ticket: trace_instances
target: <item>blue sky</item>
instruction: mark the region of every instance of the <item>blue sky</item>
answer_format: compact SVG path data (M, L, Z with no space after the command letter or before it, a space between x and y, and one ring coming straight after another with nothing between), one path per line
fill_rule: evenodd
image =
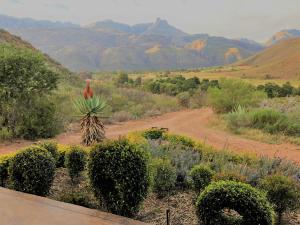
M111 19L120 22L132 24L155 21L157 17L168 20L173 25L188 33L206 33L234 38L244 37L260 41L265 41L276 32L283 29L300 28L300 0L186 0L0 0L0 14L2 14L19 17L29 17L37 19L46 19L56 21L68 21L84 25L100 20Z

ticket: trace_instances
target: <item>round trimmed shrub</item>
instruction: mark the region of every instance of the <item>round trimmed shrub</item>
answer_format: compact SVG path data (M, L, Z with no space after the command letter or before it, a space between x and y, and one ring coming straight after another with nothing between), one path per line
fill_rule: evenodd
M58 150L58 146L56 142L50 141L46 141L41 143L40 142L40 146L48 151L52 156L55 160L57 163L59 155Z
M274 212L265 195L261 192L247 184L230 181L219 181L211 184L201 193L197 200L196 204L198 217L204 225L228 225L232 224L249 225L274 225ZM224 213L224 210L234 210L241 216L232 217Z
M130 144L127 140L122 139L117 141L108 141L94 146L90 153L89 164L89 175L92 186L97 197L104 202L108 210L113 213L124 216L131 217L138 211L140 204L146 196L148 192L149 182L149 175L147 163L147 158L144 153L134 145Z
M79 146L71 146L70 151L66 152L65 157L65 165L71 178L72 182L74 182L74 179L79 177L81 172L84 170L87 162L86 152Z
M153 190L157 195L160 198L164 197L171 191L175 188L176 178L176 168L172 166L170 161L166 160L158 159L153 164Z
M49 192L54 178L55 170L55 162L53 158L50 153L46 150L40 147L30 147L16 154L14 158L11 161L9 169L9 173L13 188L18 191L34 194L42 196L46 196Z
M195 190L199 191L202 190L211 183L212 179L214 175L214 171L209 167L205 165L197 165L193 167L190 172L190 175L193 181L193 183Z
M273 175L266 178L261 182L260 187L267 192L267 197L270 202L274 205L274 208L278 216L278 224L281 224L282 216L283 213L287 211L291 211L296 210L300 208L300 186L297 182L292 179L291 178L280 175Z

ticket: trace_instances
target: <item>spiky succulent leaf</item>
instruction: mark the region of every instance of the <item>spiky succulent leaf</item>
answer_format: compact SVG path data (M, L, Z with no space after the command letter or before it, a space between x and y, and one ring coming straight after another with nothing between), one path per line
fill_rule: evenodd
M99 116L104 113L103 112L106 106L106 102L100 98L99 97L95 97L87 99L83 98L80 98L73 102L76 108L81 115L88 115L88 114L96 116Z

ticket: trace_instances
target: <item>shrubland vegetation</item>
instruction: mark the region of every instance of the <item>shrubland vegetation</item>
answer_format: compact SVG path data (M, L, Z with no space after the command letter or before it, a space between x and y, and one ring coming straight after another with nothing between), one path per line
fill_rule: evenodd
M277 158L271 159L233 153L226 151L217 151L210 147L186 137L168 133L159 129L130 133L126 139L105 142L89 148L72 147L45 143L39 144L46 147L31 147L15 154L0 156L0 171L2 186L13 188L31 193L46 195L50 192L50 197L85 206L109 211L118 214L132 217L136 216L144 199L152 192L156 193L158 198L167 199L178 192L182 192L194 190L198 198L195 208L203 224L213 224L226 220L226 224L273 224L275 210L279 225L282 218L286 218L286 213L292 212L299 209L300 182L299 178L300 170L299 166L291 162ZM65 185L60 178L56 179L55 188L50 189L54 175L55 163L57 176L65 169L58 167L66 165L70 178L75 175L79 178L78 182L71 182L72 193L65 192L65 188L62 186L61 195L53 195L53 192L60 192L56 185ZM149 136L148 133L156 133L162 135ZM89 168L84 167L87 159ZM54 151L59 157L52 157ZM91 181L91 189L87 186ZM39 185L42 180L44 185ZM89 156L85 159L85 153Z
M30 50L18 49L13 46L1 43L0 48L0 122L1 126L0 131L2 138L17 137L32 139L39 137L48 138L58 133L60 125L55 110L56 106L49 97L52 91L57 88L58 78L58 74L47 67L42 55Z

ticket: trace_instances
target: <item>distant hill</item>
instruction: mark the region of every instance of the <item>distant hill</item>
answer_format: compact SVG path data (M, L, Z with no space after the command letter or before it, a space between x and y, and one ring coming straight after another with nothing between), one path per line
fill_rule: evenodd
M292 38L300 37L300 30L292 29L288 30L283 30L277 33L271 37L271 39L266 42L265 45L268 47L277 43L281 41L286 40Z
M82 27L71 24L58 23L57 28L53 23L48 27L31 24L22 26L22 20L16 18L17 24L5 25L9 31L21 37L42 51L48 54L62 64L74 71L111 71L122 70L126 71L147 70L186 69L213 66L219 66L232 63L250 56L263 49L263 46L253 41L245 39L237 40L210 36L206 34L200 34L190 35L170 25L166 20L158 19L153 23L138 24L132 26L115 22L111 20L101 21ZM0 18L0 28L2 23ZM39 24L39 21L33 21Z
M0 44L3 43L11 44L12 45L18 48L27 49L29 49L35 52L41 53L40 52L40 51L36 49L29 43L25 41L23 41L20 37L13 35L6 31L2 29L0 29ZM45 54L43 54L48 65L48 66L65 76L70 75L71 75L71 72L56 61L52 59L52 58Z
M273 45L261 52L247 59L237 63L234 65L242 66L246 66L250 68L244 71L247 76L251 76L267 78L295 79L300 79L300 38L293 38L291 39L281 41L277 44Z
M0 15L0 28L5 29L15 29L24 28L28 29L39 28L58 28L75 27L79 27L79 25L74 24L66 22L55 22L44 20L36 20L29 18L17 18L4 15Z

